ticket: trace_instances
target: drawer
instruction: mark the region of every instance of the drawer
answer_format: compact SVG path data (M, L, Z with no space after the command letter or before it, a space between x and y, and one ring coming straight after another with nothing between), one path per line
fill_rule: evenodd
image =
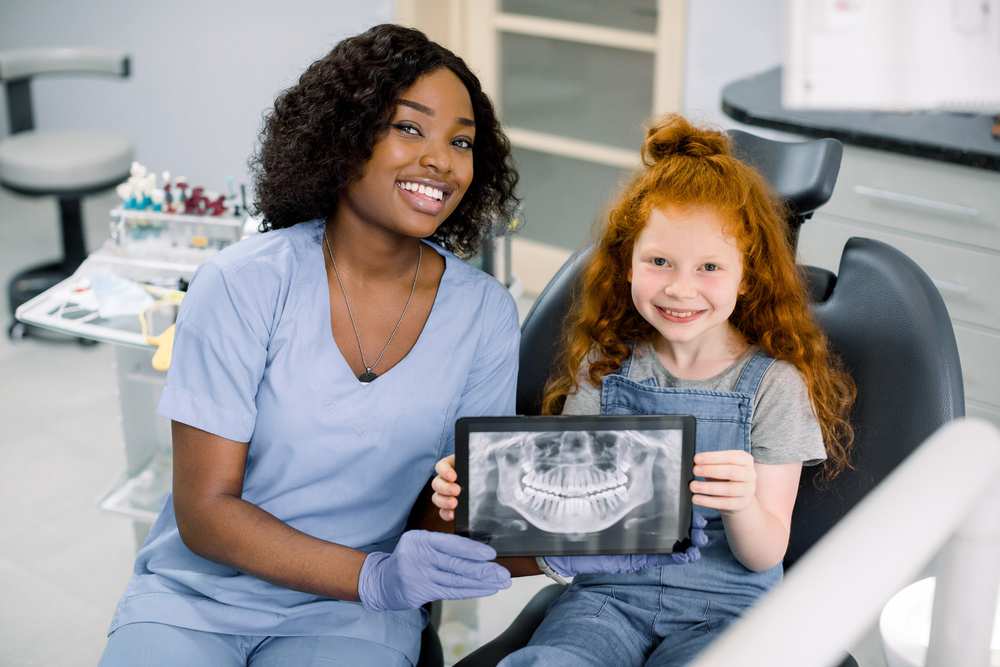
M971 245L1000 250L1000 172L980 169L849 146L845 146L842 164L836 187L830 201L820 210L824 213L887 226Z
M994 406L1000 406L1000 332L995 333L976 329L959 322L955 322L954 329L961 359L966 398Z
M853 236L867 237L885 242L902 251L917 263L937 284L952 318L995 329L1000 329L1000 252L972 249L926 237L893 233L859 222L855 224L818 214L802 226L798 250L799 261L838 272L841 253L847 240Z

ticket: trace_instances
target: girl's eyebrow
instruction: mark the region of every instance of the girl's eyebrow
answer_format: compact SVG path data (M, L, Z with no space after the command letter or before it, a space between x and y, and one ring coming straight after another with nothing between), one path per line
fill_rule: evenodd
M400 99L398 104L412 108L419 112L434 118L436 113L435 110L425 105L410 100ZM476 127L474 120L462 117L457 117L456 122L460 125L472 127Z

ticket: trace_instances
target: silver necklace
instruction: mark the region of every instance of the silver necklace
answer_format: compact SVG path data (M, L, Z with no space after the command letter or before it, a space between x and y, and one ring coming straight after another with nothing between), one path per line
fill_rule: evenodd
M356 336L363 364L366 370L358 379L366 385L378 377L372 370L377 365L388 348L405 315L415 290L422 260L422 242L418 249L418 263L411 291L402 313L388 341L379 356L371 366L367 365L356 324L354 320L348 298L343 284L329 243L328 236L324 229L324 241L332 263L345 300L349 314Z

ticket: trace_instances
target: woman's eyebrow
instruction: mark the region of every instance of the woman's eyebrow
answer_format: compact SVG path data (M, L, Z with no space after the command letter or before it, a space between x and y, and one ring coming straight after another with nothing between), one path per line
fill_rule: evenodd
M400 99L398 104L412 108L422 113L431 117L434 117L436 113L435 110L425 105L410 100ZM460 125L472 127L475 127L475 122L471 119L463 117L457 117L456 122Z

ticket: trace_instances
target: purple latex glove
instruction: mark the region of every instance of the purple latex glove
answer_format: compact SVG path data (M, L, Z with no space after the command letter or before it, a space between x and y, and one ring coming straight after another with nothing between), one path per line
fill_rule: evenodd
M491 595L511 585L510 573L503 567L490 561L496 557L495 549L479 542L456 535L416 530L404 532L393 553L374 552L368 555L362 567L358 584L359 597L368 611L401 611L415 609L430 601L444 599L461 599Z
M708 538L704 531L707 522L698 512L692 512L691 546L684 553L662 554L615 555L585 556L546 556L545 560L554 571L564 577L571 577L578 574L593 573L627 573L658 566L691 563L700 559L699 547L707 544Z

